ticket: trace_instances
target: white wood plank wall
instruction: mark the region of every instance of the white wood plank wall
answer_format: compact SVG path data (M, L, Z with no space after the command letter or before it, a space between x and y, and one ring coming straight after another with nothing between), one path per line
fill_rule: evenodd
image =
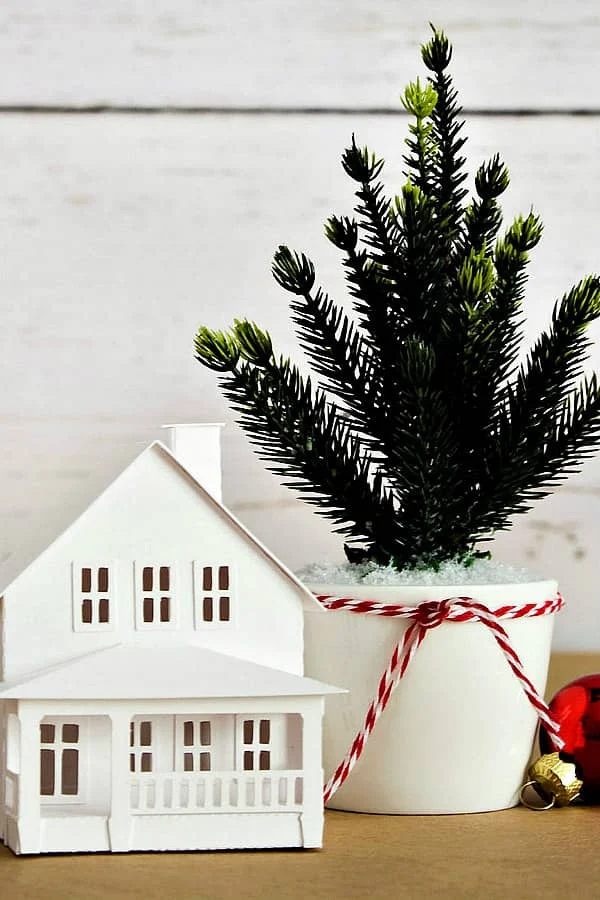
M548 322L554 300L583 275L600 269L600 79L598 75L600 16L596 0L553 2L434 0L426 5L387 0L333 2L258 0L175 0L171 2L5 0L0 6L0 189L1 303L0 402L0 585L5 584L45 547L168 421L232 420L211 375L192 360L192 337L200 322L224 326L235 316L251 316L270 328L280 349L299 358L284 295L270 278L270 257L280 241L310 252L323 283L339 298L345 293L339 257L322 235L323 220L332 212L351 212L353 191L338 162L352 131L388 160L385 177L397 190L407 118L393 115L402 86L422 70L417 47L428 35L428 19L446 28L455 46L454 73L468 117L468 154L472 167L499 149L513 175L506 216L535 207L546 224L545 240L534 256L527 310L530 339ZM495 543L496 556L558 577L569 605L557 624L556 646L597 650L600 644L598 569L595 562L600 535L600 461L596 459ZM289 565L341 555L341 546L326 524L266 474L233 424L225 435L225 497L231 508ZM600 369L600 349L594 348L593 362Z

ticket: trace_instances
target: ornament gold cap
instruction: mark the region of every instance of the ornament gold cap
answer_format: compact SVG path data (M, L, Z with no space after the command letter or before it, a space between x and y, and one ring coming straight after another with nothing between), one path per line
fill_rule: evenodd
M583 783L576 775L575 764L561 759L558 752L554 752L543 755L530 766L528 770L529 780L522 787L520 793L521 802L529 808L536 810L545 810L554 807L564 807L571 803L579 796ZM545 805L535 805L527 799L526 791L527 787L532 787Z

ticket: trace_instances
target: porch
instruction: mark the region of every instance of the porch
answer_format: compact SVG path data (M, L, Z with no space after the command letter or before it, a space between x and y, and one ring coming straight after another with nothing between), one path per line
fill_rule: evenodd
M70 704L71 714L63 715L62 705L20 704L10 710L11 760L4 777L5 842L18 853L320 846L322 815L320 747L320 702L294 698L283 713L281 701L254 701L254 709L241 713L214 703L215 709L187 701L185 707L167 712L163 703L96 704L94 713L82 703Z
M302 803L303 771L290 771L258 773L218 772L200 774L164 773L142 773L129 779L129 815L120 828L120 841L127 843L120 850L155 850L222 849L305 846L305 810ZM41 805L39 827L40 852L96 852L115 850L111 817L105 810L84 804ZM7 818L7 843L14 848L18 837L17 819Z

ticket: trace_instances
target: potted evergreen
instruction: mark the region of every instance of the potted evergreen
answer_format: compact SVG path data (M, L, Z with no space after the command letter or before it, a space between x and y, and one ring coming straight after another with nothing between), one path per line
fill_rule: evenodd
M600 390L595 376L580 377L588 345L585 328L600 314L600 279L586 276L555 304L550 324L520 365L522 309L529 253L542 237L542 223L532 211L503 229L499 199L510 179L498 154L477 169L474 196L466 193L461 112L450 75L451 45L437 29L420 52L430 75L407 86L401 101L412 118L405 157L406 179L399 196L388 199L381 181L383 162L353 139L341 158L345 171L356 184L356 218L332 216L326 224L326 237L341 251L355 313L353 318L315 285L315 267L305 255L280 246L273 261L273 276L291 295L291 310L301 343L318 378L317 386L287 359L275 355L269 334L250 321L237 321L228 333L201 327L194 341L198 360L218 373L224 394L240 414L240 422L268 466L336 523L357 584L311 584L316 592L408 605L465 595L494 610L506 604L543 603L556 595L557 582L477 583L487 542L589 455L600 439ZM443 623L424 641L352 773L330 803L334 807L379 812L468 812L514 805L535 733L536 715L484 625ZM351 689L348 697L335 698L328 710L325 734L325 766L331 772L356 733L394 645L408 625L403 620L339 612L306 616L307 673ZM553 615L503 622L531 682L543 692L549 656ZM450 583L423 584L422 572L450 573ZM389 585L390 575L398 574L399 585Z

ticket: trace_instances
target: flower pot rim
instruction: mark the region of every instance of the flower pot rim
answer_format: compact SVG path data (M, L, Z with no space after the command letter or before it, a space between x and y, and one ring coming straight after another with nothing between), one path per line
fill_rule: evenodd
M421 589L426 590L440 587L453 589L467 587L471 589L480 588L493 588L522 587L534 585L558 585L557 579L551 578L533 578L525 581L518 581L460 582L452 583L444 582L425 584L412 583L380 584L365 582L312 581L308 579L304 582L312 588L326 586L331 586L351 588L356 587L382 590Z
M469 598L491 607L512 604L520 605L535 602L539 603L553 599L557 596L558 582L554 579L537 579L523 582L503 582L447 584L389 584L314 582L306 581L305 586L314 594L353 599L398 603L407 606L415 605L428 600L437 601L459 597ZM321 612L333 612L322 606L312 611Z

